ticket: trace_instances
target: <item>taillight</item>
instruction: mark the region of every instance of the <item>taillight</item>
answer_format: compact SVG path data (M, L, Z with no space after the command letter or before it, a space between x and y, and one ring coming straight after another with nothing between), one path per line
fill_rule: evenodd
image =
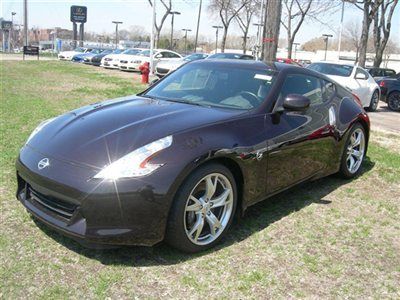
M356 101L360 106L360 107L364 107L362 105L362 103L360 99L356 94L352 93L353 96Z
M384 87L385 86L385 82L383 81L382 80L379 84L380 87Z

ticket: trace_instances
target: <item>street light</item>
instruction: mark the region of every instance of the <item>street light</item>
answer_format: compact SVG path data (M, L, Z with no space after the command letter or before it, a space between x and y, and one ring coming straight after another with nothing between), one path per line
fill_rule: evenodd
M219 29L220 29L224 28L222 26L218 26L214 25L216 26L211 26L216 29L216 42L215 53L217 53L218 45L218 35Z
M116 50L118 47L118 28L119 24L120 24L124 23L120 21L112 21L112 24L113 22L116 26L116 32L115 45Z
M170 44L170 48L172 51L173 39L174 17L176 15L180 15L181 13L177 11L170 11L172 12L168 13L172 15L171 22L171 29Z
M185 31L185 44L184 42L185 47L184 45L185 50L185 54L187 54L187 33L193 30L189 29L182 29L182 31Z
M323 34L322 36L324 37L325 43L325 57L324 59L326 62L327 58L328 42L328 41L330 37L333 37L333 35L329 34Z
M295 49L294 54L294 59L296 59L297 47L298 45L299 47L300 43L293 43L293 44L295 47L294 51Z
M14 17L16 14L16 12L11 12L11 26L9 36L9 52L13 52L11 48L11 47L14 48L14 46L12 42L13 42L13 28L14 24L13 21Z

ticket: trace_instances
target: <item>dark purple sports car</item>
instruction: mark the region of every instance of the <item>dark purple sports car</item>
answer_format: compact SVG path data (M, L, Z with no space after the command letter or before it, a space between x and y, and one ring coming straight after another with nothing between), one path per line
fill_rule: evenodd
M153 245L163 240L174 247L187 252L201 251L218 243L227 231L235 214L244 212L247 207L301 182L312 180L338 172L347 179L359 174L367 149L369 133L369 120L367 114L348 91L323 75L310 70L285 64L237 60L210 60L192 62L183 66L138 95L98 103L77 109L42 123L36 128L22 148L16 163L18 183L17 197L33 216L50 227L87 245Z

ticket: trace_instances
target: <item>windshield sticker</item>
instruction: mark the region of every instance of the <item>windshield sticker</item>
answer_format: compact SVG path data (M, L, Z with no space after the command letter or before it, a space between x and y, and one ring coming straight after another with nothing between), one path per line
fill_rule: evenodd
M271 81L272 80L272 76L267 75L263 74L255 74L254 78L257 79L268 81Z

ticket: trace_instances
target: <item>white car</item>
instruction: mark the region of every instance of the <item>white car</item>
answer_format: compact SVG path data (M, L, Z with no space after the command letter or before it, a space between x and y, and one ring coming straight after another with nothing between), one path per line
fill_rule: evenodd
M120 52L122 53L113 53L106 56L102 58L101 65L103 67L109 69L119 69L119 63L121 59L125 59L129 57L133 56L139 53L145 49L139 48L134 48L130 49L127 49L123 51Z
M63 51L58 54L58 59L61 60L72 60L72 58L74 55L84 53L89 52L92 50L91 48L79 47L71 51Z
M150 62L150 50L144 50L137 55L133 57L126 60L120 60L120 70L131 71L139 71L139 67L146 62ZM163 61L177 61L182 59L181 55L173 51L161 49L154 49L153 60L155 68L159 62Z
M188 62L207 58L209 54L199 53L194 53L192 54L187 56L181 59L177 60L168 60L162 61L158 63L155 69L155 73L159 78L163 77L167 75L171 72L175 70L182 65L188 63Z
M354 94L359 98L364 108L367 108L368 111L376 111L380 97L380 90L379 86L368 72L362 68L358 66L343 64L339 64L327 62L318 62L310 64L307 68L324 74L344 87L348 88Z

